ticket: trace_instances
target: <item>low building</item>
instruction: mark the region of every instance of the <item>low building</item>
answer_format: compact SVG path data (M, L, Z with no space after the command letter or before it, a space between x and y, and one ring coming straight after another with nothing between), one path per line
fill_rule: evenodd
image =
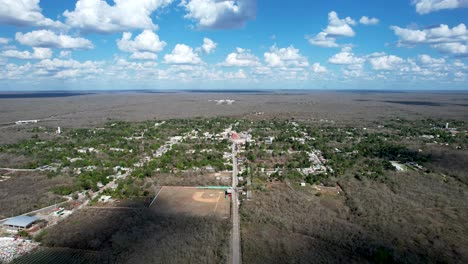
M38 123L38 120L18 120L20 121L16 121L15 124L18 125L29 124L34 123Z
M29 216L17 216L9 219L2 224L6 227L6 229L19 231L20 230L26 229L30 227L36 222L41 219L35 217Z

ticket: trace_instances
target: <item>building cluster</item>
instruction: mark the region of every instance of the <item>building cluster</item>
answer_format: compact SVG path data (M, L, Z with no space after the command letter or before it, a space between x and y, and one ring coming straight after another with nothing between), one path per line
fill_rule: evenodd
M182 136L176 136L169 138L169 140L165 142L165 144L153 152L153 156L154 158L158 158L162 156L167 152L172 149L172 145L178 144L191 136L191 133L187 133ZM143 161L140 161L139 166L141 166L145 163L150 161L152 159L148 157L145 157Z
M77 152L82 154L89 153L99 153L99 150L96 149L92 147L83 147L85 148L81 148L77 149Z
M297 170L303 174L303 175L316 174L321 173L334 172L333 171L330 167L326 166L327 161L323 156L321 151L319 150L312 150L314 151L307 152L307 154L312 165L310 167L306 168L298 168Z

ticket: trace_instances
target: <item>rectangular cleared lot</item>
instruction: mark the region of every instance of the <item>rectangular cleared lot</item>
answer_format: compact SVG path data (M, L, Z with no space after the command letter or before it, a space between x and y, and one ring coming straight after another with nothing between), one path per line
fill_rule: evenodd
M152 209L159 214L164 215L171 215L184 214L194 216L208 216L213 215L222 218L229 218L230 214L230 198L225 196L225 191L221 189L208 189L184 187L162 187L156 197L151 206Z

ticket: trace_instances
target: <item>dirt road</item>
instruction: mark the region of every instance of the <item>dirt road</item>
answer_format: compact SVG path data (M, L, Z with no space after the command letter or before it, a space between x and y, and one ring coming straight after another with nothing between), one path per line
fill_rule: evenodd
M232 180L232 190L233 188L232 197L232 220L233 224L232 235L232 245L231 243L232 251L232 255L231 259L233 264L241 264L241 255L240 238L239 219L239 215L238 210L239 204L237 188L238 181L237 175L238 173L236 149L235 143L233 143L232 148L233 169Z

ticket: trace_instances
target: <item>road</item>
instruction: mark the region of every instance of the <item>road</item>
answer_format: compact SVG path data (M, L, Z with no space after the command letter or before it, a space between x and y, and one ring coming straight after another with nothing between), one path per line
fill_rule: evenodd
M232 235L232 245L231 243L232 250L232 254L231 258L233 264L241 264L241 254L240 239L239 216L238 210L239 206L238 194L237 190L238 178L237 176L238 172L237 159L236 150L236 146L233 142L232 149L233 170L232 177L232 190L233 188L232 197L232 220L233 224Z
M34 172L38 170L39 169L23 169L7 168L0 168L0 170L7 170L13 172Z

